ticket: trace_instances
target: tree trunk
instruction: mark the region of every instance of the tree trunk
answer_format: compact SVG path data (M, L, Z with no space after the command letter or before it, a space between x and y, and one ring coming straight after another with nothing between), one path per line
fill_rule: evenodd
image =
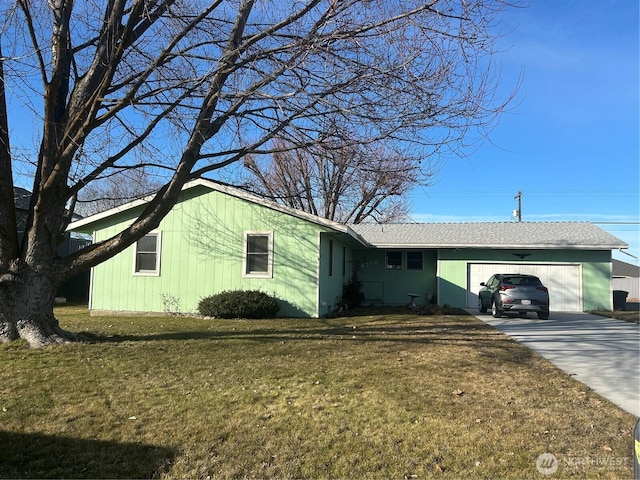
M10 280L0 279L0 342L7 342L21 338L27 341L30 346L36 348L80 340L81 336L63 330L54 315L53 310L58 283L53 269L47 269L49 272L38 272L28 269L23 269Z

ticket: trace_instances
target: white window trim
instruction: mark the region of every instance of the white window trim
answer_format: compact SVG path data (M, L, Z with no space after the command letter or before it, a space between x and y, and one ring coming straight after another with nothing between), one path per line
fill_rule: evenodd
M273 256L274 258L273 249L274 235L273 231L245 231L243 241L243 255L242 278L273 278ZM267 272L259 272L247 273L247 245L249 236L259 236L268 236L268 249Z
M137 250L138 242L136 241L133 246L133 259L132 272L133 276L143 276L150 277L148 276L156 277L160 276L161 255L162 249L162 232L159 230L151 230L147 235L155 235L157 239L156 250L156 264L154 270L146 270L138 271L136 270Z
M404 256L403 251L393 250L386 250L384 259L385 261L385 270L390 271L400 271L405 269L405 260ZM400 268L391 268L389 267L388 256L389 253L399 253L400 255Z

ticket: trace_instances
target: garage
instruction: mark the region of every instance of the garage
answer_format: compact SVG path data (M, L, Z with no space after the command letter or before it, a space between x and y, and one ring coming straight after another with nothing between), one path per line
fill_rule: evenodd
M551 311L559 311L582 312L582 287L581 282L582 274L580 264L535 264L522 262L524 263L468 263L467 308L477 308L478 293L481 288L480 283L485 282L495 273L513 273L530 274L539 277L544 285L549 289L550 307Z

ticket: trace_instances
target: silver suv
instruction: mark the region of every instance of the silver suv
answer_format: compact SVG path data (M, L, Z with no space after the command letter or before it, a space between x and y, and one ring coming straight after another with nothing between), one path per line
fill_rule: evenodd
M490 308L494 317L499 318L506 312L513 312L523 314L535 312L539 319L545 320L549 318L549 297L548 290L536 276L520 274L495 274L486 282L480 284L483 288L479 291L478 302L478 307L481 313L485 313Z

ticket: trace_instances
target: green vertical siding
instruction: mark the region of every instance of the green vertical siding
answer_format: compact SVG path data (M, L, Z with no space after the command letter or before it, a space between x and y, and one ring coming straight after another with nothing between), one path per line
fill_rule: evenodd
M351 270L351 248L338 235L331 233L322 233L320 236L320 250L318 279L319 285L319 316L325 315L333 311L338 307L338 303L342 301L343 286L349 281ZM330 254L331 245L333 248L333 255ZM332 259L333 266L328 265ZM343 262L346 268L343 272Z
M334 270L340 277L321 283L327 290L320 301L318 245L326 228L312 223L223 193L202 188L194 188L184 192L181 200L161 223L158 229L162 234L161 273L156 277L133 276L133 246L94 269L93 275L91 306L93 310L160 312L166 311L168 305L163 300L169 300L182 312L195 312L200 298L225 290L258 289L282 299L282 316L317 316L319 301L335 302L335 294L342 289L341 263ZM245 231L273 231L273 278L243 278L243 240ZM120 217L112 217L107 221L116 223L98 225L95 232L96 242L108 238L130 224L137 211L130 211ZM333 261L339 262L342 254L342 244L336 240L333 245L338 251Z
M466 307L468 262L519 262L514 250L474 249L423 249L423 270L407 270L406 249L401 249L404 267L400 270L386 269L385 249L364 248L347 235L328 227L202 186L183 191L179 202L159 225L162 244L160 276L137 276L133 274L133 246L93 269L90 303L92 310L147 312L195 312L200 298L226 290L261 290L281 299L281 316L321 316L334 310L341 299L343 286L348 282L355 267L364 289L367 303L400 305L408 303L408 293L418 294L417 304L425 304L429 293L435 293L438 303L459 307ZM612 308L611 287L611 252L580 250L527 250L531 255L522 261L536 263L569 263L581 265L583 309ZM273 278L250 278L243 276L244 234L248 231L273 232ZM110 238L131 223L141 211L142 206L98 221L93 225L95 242Z
M593 255L591 261L583 263L582 276L584 310L586 311L603 309L608 310L613 309L613 305L611 281L611 251L602 251L598 252L592 252Z
M368 249L355 252L357 262L359 266L359 278L363 285L365 296L365 301L369 303L381 303L391 305L401 305L409 302L408 292L420 295L416 300L416 304L420 305L427 302L427 293L436 293L436 252L432 250L411 249L411 251L423 251L423 270L407 270L406 257L406 250L401 250L403 257L403 268L399 270L386 270L386 250L380 249Z
M467 260L451 259L443 260L442 256L442 252L439 252L438 269L438 303L443 305L447 304L454 307L458 307L462 308L466 306L467 274Z

